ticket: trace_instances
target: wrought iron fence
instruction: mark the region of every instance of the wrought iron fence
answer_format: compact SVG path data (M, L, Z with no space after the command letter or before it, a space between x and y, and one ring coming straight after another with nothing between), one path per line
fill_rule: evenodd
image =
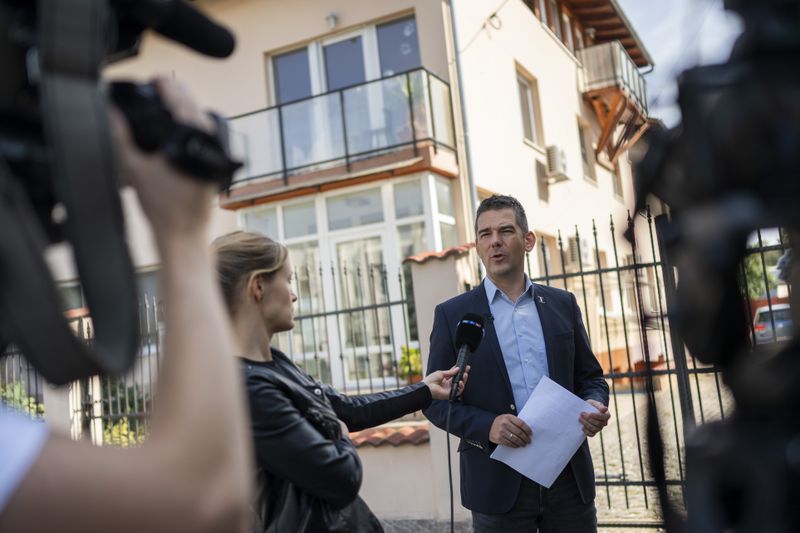
M609 383L612 418L608 427L590 442L598 487L597 504L601 528L662 528L653 476L646 458L645 418L647 397L643 388L646 374L645 353L650 357L664 445L667 483L675 501L682 501L685 479L684 436L693 426L728 417L734 404L716 369L698 362L670 332L667 311L675 290L675 273L662 262L657 234L664 218L654 219L648 211L636 224L637 248L619 240L613 220L605 227L593 224L587 238L576 228L569 235L540 233L536 251L527 258L527 270L533 282L555 286L574 292L581 308L590 341ZM418 379L422 374L411 277L405 269L390 273L384 264L365 261L358 264L302 265L295 272L298 298L294 330L279 335L275 345L312 375L346 393L359 394L394 388ZM93 377L74 384L70 392L74 421L73 436L85 435L97 444L128 446L141 442L146 432L161 355L162 310L153 298L142 303L140 350L133 369L120 378ZM743 304L753 317L751 331L754 343L781 341L782 308L791 293L791 287L778 281L773 268L786 248L784 232L754 233L742 269ZM43 417L43 383L28 362L14 349L0 359L0 390L4 400L33 416ZM91 343L91 330L82 333Z
M557 286L575 293L582 311L590 341L609 383L612 418L608 427L590 442L598 487L597 504L601 528L663 528L653 476L648 463L645 432L647 401L645 391L646 353L652 363L656 399L665 451L666 482L674 501L682 503L685 482L684 441L685 433L696 425L726 418L733 407L733 401L716 368L701 363L671 334L667 315L668 303L672 302L676 280L671 268L661 261L657 228L667 222L663 215L656 221L649 211L637 223L637 249L618 239L619 232L612 219L605 229L593 223L588 239L577 228L569 235L540 235L536 253L528 257L528 272L534 282ZM782 338L778 324L783 324L788 312L781 311L792 288L778 282L771 269L785 250L785 239L782 232L774 230L772 242L765 242L760 231L753 234L742 269L743 304L755 319L751 326L752 338L760 342L772 342ZM755 316L757 308L761 310L761 321L773 324L760 327ZM757 340L758 329L768 332L765 339ZM628 227L634 222L628 217ZM639 310L644 310L644 322Z
M0 402L14 410L22 413L33 418L41 418L45 415L44 402L43 380L32 366L24 357L17 347L11 345L0 358Z
M294 330L276 335L276 347L282 350L301 368L324 383L332 385L344 393L359 394L392 389L420 379L422 374L411 278L406 268L390 273L385 264L370 262L366 259L358 264L304 265L295 270L296 290L298 298Z

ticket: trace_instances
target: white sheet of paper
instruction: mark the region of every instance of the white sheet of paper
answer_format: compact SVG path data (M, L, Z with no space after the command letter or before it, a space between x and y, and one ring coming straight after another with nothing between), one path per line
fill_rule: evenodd
M540 485L549 488L568 463L585 438L579 419L580 412L599 412L595 407L575 395L544 375L518 416L530 426L533 432L531 444L516 449L499 444L491 455L493 459L501 461Z

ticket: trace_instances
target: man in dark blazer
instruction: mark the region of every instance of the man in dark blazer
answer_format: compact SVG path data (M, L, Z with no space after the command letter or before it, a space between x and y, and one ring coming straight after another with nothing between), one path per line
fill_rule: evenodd
M608 423L608 387L601 368L592 352L575 297L567 291L531 283L524 271L525 254L533 249L536 235L529 230L524 210L515 198L495 195L483 201L478 209L475 223L477 251L485 267L486 278L478 288L437 305L430 342L428 372L453 367L458 349L454 342L457 323L467 312L484 316L485 336L471 359L470 379L460 400L452 406L449 431L462 439L459 446L462 504L472 511L474 532L542 532L557 531L580 532L596 531L594 472L588 445L585 440L551 488L542 487L501 462L491 459L490 455L497 445L516 447L528 445L537 436L525 422L516 416L540 379L545 375L598 408L598 413L581 413L580 422L586 435L592 437ZM438 427L445 429L448 401L434 401L424 414Z

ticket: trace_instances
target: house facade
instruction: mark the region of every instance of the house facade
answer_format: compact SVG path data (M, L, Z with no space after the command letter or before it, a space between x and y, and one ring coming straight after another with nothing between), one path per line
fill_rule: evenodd
M424 352L432 308L421 296L417 315L408 294L421 290L429 299L446 285L451 292L480 276L475 260L459 256L459 266L413 290L408 256L440 251L472 241L475 202L494 193L514 195L525 207L539 243L528 261L531 277L625 265L631 260L629 248L618 257L610 231L592 232L592 220L606 230L610 214L621 227L633 195L628 149L647 128L646 90L642 74L653 62L615 0L510 0L493 2L458 0L201 0L193 3L236 32L237 49L228 60L211 60L151 34L145 38L139 56L108 68L107 77L146 80L155 73L172 75L184 82L198 101L229 118L232 147L246 163L228 192L219 196L212 226L214 236L240 228L262 232L286 244L296 272L299 319L294 331L277 344L310 373L348 393L395 387L409 380L403 356ZM394 429L414 446L365 445L359 451L367 467L363 495L380 517L445 520L449 515L443 435L431 431L429 443L417 431L429 432L418 417ZM583 290L582 305L595 352L608 371L613 369L615 352L628 349L624 334L634 306L630 279L597 276L564 276L564 287ZM158 258L148 226L130 190L123 193L128 232L142 296L158 300ZM49 254L68 309L85 305L67 249L62 247Z
M229 117L233 149L247 162L228 193L220 196L215 233L240 228L258 230L287 244L297 272L300 314L317 315L305 328L325 330L327 341L297 334L282 345L303 360L325 353L319 373L339 386L356 386L377 374L396 383L392 366L401 356L400 346L417 349L416 329L401 306L377 310L373 317L323 315L331 308L401 300L408 283L402 259L424 251L435 251L473 240L474 203L493 193L512 194L524 204L540 242L530 260L531 276L611 264L606 234L595 244L586 230L581 239L557 232L623 215L632 202L631 170L626 148L647 128L645 84L640 69L650 67L652 61L615 0L508 0L497 5L459 0L422 1L204 0L195 4L237 33L237 50L225 61L208 59L154 36L147 37L137 58L111 67L109 77L147 78L155 72L170 73L187 84L200 102ZM137 219L131 237L144 285L157 261ZM329 356L336 345L354 351L351 359ZM608 291L611 304L625 305L617 291ZM368 353L377 349L382 355L370 363Z

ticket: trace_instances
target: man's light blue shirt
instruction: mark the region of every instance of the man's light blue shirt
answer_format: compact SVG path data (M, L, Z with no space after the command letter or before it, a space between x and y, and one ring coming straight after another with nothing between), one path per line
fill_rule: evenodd
M508 373L516 406L519 412L542 377L549 375L547 363L546 349L541 321L534 300L534 287L527 275L525 275L525 290L515 303L487 277L483 280L494 326Z

